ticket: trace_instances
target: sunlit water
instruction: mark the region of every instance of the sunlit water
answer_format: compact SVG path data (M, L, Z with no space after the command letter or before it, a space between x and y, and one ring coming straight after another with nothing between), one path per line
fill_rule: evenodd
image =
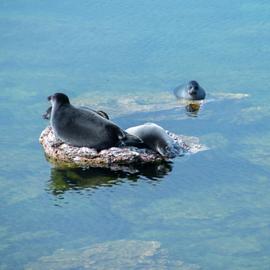
M0 32L1 36L0 55L0 147L1 151L0 180L0 269L214 269L270 269L270 142L269 105L270 1L240 1L120 1L0 1ZM39 134L47 124L41 117L48 105L45 97L60 89L66 92L75 103L87 103L97 109L105 109L116 123L124 128L150 121L154 122L175 133L198 137L210 150L191 155L177 158L170 163L142 167L132 173L99 169L58 169L47 162L38 141ZM191 115L172 97L172 87L191 79L197 79L208 92L208 100L196 115ZM83 255L82 249L90 253L93 261Z

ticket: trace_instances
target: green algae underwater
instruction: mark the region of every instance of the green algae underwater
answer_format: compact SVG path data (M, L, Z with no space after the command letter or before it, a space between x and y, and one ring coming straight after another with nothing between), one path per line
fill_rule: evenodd
M0 171L0 269L196 269L269 269L270 261L270 160L269 59L270 4L266 1L195 1L181 2L169 0L165 1L66 1L61 3L46 1L0 1L0 20L1 49L0 56L0 125L1 154ZM40 133L49 124L40 117L48 106L46 97L59 89L68 94L75 104L87 104L96 109L104 109L118 125L124 128L152 121L175 133L197 137L209 150L177 158L167 163L142 167L127 171L112 171L108 169L57 168L47 161L38 140ZM207 98L196 115L191 113L173 97L172 88L191 79L197 79L207 92Z

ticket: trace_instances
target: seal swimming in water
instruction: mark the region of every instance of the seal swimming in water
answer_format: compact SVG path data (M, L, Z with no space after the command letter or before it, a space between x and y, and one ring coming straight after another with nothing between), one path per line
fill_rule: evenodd
M145 124L133 127L126 129L126 133L127 132L132 135L139 137L143 142L144 143L144 147L147 148L151 149L159 153L162 157L172 158L178 155L180 150L179 146L175 144L174 140L170 137L162 127L156 124L152 123L145 123Z
M92 109L87 106L80 106L77 108L88 110L96 113L109 120L109 117L107 113L103 111L99 110L100 111L96 111ZM44 119L49 120L50 120L52 108L52 106L50 106L42 116Z
M50 121L53 130L56 136L64 142L74 146L95 148L99 151L103 149L107 149L111 147L135 145L140 145L143 141L135 136L131 135L124 131L114 123L95 112L75 107L71 105L68 96L62 93L56 93L47 98L51 102L52 106Z
M177 98L181 99L192 100L200 100L204 99L206 95L205 90L201 87L197 81L192 80L186 84L182 85L179 86L174 89L174 94Z

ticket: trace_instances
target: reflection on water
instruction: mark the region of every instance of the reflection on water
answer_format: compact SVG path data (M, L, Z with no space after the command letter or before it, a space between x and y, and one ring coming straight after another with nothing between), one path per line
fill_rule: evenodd
M103 187L111 187L115 185L121 184L123 182L129 181L132 183L136 183L140 179L144 178L151 180L151 183L155 183L161 180L165 176L169 174L172 170L172 164L168 162L164 162L157 164L153 163L151 164L141 165L134 167L127 167L127 170L119 170L115 171L108 168L90 168L86 169L80 168L59 168L55 167L51 168L51 176L48 185L48 189L53 195L58 196L62 196L66 191L73 190L91 189L95 189Z
M188 116L194 117L197 117L201 106L202 105L198 102L192 102L188 103L185 107L186 113Z

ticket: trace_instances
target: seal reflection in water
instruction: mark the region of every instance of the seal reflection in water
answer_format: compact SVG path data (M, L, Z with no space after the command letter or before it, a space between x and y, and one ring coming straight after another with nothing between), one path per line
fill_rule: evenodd
M77 108L71 105L68 97L62 93L56 93L48 98L52 105L50 120L52 128L56 136L64 142L73 146L94 148L98 150L107 149L111 147L135 145L139 145L143 142L137 137L129 134L112 122L95 112L94 111Z
M193 117L197 117L198 115L199 109L200 111L201 104L198 102L186 102L185 111L186 109L186 114L189 116Z
M75 168L59 168L55 167L51 169L51 175L50 180L48 184L48 191L54 195L59 196L63 195L66 191L71 190L94 189L100 188L111 187L115 185L119 185L121 183L130 181L136 183L143 176L150 180L152 184L158 182L165 176L172 171L172 167L170 163L165 161L158 164L153 163L149 164L141 164L134 167L130 167L125 170L127 171L114 171L110 169L106 168L91 168L87 169Z

